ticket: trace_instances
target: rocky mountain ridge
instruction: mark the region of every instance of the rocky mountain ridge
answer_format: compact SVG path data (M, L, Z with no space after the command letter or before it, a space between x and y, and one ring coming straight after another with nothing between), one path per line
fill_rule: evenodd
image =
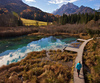
M75 14L82 13L94 13L95 12L92 8L83 6L79 7L73 4L73 3L70 3L66 4L65 6L65 4L60 7L60 8L53 12L54 15L59 15L68 14L66 15L70 14L74 14L77 13Z

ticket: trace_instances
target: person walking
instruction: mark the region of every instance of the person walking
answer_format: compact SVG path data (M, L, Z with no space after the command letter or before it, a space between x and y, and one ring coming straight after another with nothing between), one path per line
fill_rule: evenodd
M76 66L77 72L78 73L78 77L79 77L80 71L82 66L80 62L79 60Z

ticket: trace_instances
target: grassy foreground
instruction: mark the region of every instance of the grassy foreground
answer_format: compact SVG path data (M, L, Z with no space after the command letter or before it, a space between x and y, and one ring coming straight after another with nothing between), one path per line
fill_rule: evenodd
M25 26L47 26L47 22L39 21L27 19L21 18L22 21Z
M22 83L22 79L23 81L23 83L72 83L71 81L73 78L73 65L74 65L73 63L75 59L76 55L76 52L75 54L67 52L61 52L61 50L49 50L48 52L44 50L43 51L37 52L32 52L27 55L27 57L19 62L10 64L11 65L6 66L2 66L0 69L0 83ZM47 53L48 53L50 57L47 57Z
M86 83L100 83L100 39L96 39L91 41L86 45L83 59L84 59L84 65L85 63L84 68L85 79Z

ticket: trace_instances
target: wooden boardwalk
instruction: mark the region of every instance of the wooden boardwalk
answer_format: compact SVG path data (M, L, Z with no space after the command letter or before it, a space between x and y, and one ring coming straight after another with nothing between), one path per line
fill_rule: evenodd
M77 39L77 41L86 41L88 40L81 39Z
M84 64L82 62L82 58L85 45L91 40L93 39L94 38L86 40L82 39L76 39L79 41L84 41L79 48L66 47L65 50L70 51L72 51L77 52L77 56L75 60L75 66L76 68L76 63L77 65L78 61L81 61L81 64ZM74 83L85 83L83 71L83 67L82 67L80 72L80 76L78 77L77 70L78 69L74 68Z

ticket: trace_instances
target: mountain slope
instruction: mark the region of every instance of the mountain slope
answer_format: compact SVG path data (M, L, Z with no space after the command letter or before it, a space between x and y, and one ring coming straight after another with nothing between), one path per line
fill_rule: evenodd
M95 11L89 7L86 7L82 6L75 12L73 12L78 14L79 13L94 13Z
M66 4L65 6L65 4L60 7L60 8L53 12L54 16L55 15L59 14L57 15L63 15L63 13L67 14L74 13L78 8L79 10L79 7L71 3Z
M19 13L26 9L28 9L38 11L42 11L40 9L33 7L31 7L22 2L22 0L0 0L0 7L2 8L6 8L9 12L14 11L17 13Z
M37 8L28 6L28 5L22 2L22 0L0 0L0 8L4 8L8 10L10 12L14 11L15 12L19 14L20 16L28 19L32 19L46 21L53 21L56 17L52 14L46 13Z
M84 7L84 6L79 7L73 4L73 3L69 3L65 5L62 5L61 7L52 13L55 15L59 15L68 14L66 15L70 14L81 13L91 13L89 12L94 13L95 11L94 10L88 7Z

